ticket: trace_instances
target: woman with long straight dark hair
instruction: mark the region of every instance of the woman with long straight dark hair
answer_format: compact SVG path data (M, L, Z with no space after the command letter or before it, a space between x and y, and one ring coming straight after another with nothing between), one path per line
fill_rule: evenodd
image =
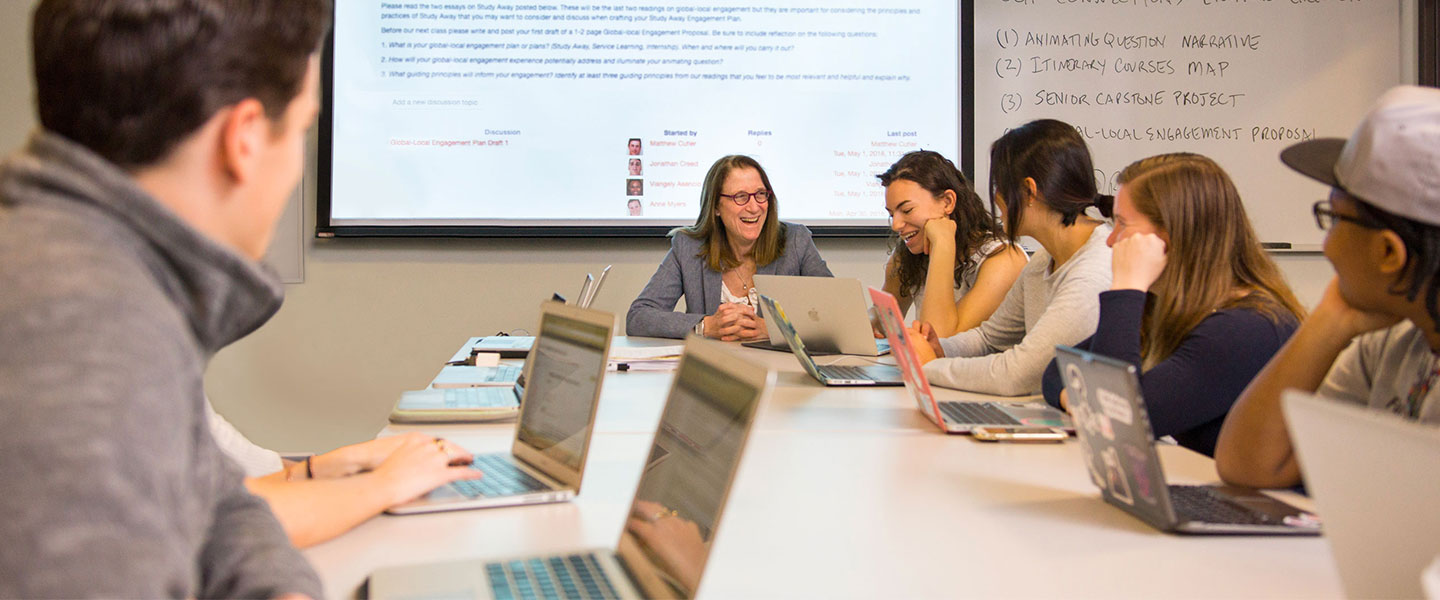
M1055 344L1073 345L1093 332L1098 316L1098 293L1110 287L1110 251L1105 242L1111 227L1085 213L1094 206L1107 218L1114 198L1098 194L1089 149L1074 127L1056 120L1035 120L1012 130L992 144L990 170L991 206L1000 210L1009 244L1024 236L1036 240L1041 247L1030 260L996 311L978 327L947 338L939 336L932 325L920 321L913 338L927 377L937 385L997 395L1019 395L1039 392L1043 372L1054 356Z

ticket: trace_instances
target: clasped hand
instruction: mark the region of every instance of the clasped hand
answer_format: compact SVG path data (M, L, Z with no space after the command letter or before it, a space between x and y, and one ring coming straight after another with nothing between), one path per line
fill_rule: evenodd
M764 320L757 315L752 307L744 304L734 303L723 303L714 314L706 318L705 335L725 341L749 340L764 339L768 337Z

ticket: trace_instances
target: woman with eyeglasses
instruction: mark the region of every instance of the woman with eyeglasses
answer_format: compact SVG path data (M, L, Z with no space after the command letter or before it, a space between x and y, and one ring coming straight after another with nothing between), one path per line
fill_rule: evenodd
M1212 457L1225 417L1245 387L1294 332L1304 312L1253 231L1236 188L1223 169L1206 156L1175 152L1142 159L1121 170L1114 210L1114 229L1107 240L1112 249L1112 286L1099 295L1100 316L1095 334L1078 347L1135 364L1141 371L1140 380L1149 419L1156 436L1172 436L1183 446ZM1046 401L1060 408L1067 403L1057 365L1052 361L1042 383Z
M766 325L756 309L759 304L753 280L755 274L833 276L820 255L806 226L778 221L777 197L763 168L754 158L733 154L715 161L706 176L701 190L701 211L694 225L670 231L671 248L627 313L626 328L627 335L672 338L681 338L691 333L728 341L766 339ZM684 314L673 310L682 296L687 306Z

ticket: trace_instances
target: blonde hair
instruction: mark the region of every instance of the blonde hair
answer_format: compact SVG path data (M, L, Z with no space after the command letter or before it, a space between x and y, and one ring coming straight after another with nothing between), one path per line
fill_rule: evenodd
M1172 354L1186 335L1215 310L1248 306L1276 322L1298 322L1305 313L1276 266L1260 245L1232 180L1219 165L1207 157L1189 153L1172 153L1149 157L1128 165L1119 175L1119 184L1125 188L1135 209L1168 235L1167 264L1154 285L1143 318L1141 351L1145 370L1151 368Z

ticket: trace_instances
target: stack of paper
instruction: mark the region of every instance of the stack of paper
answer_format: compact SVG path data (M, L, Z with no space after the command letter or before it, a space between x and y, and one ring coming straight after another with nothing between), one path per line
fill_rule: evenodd
M669 345L665 346L635 347L611 347L609 369L624 371L666 371L675 369L683 352L684 345Z

